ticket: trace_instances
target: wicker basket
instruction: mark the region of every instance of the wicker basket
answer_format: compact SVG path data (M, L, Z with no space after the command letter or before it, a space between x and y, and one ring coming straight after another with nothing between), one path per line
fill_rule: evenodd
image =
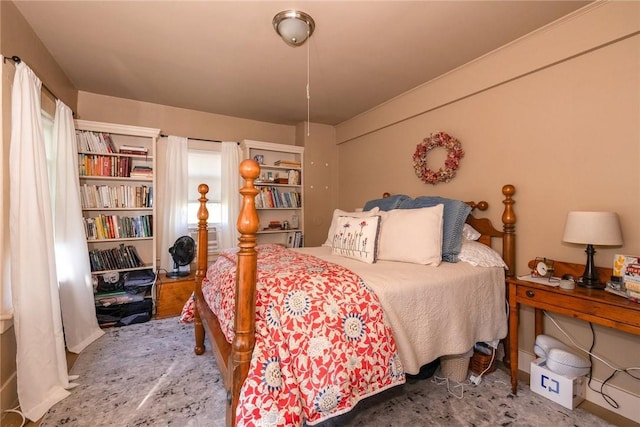
M468 372L470 358L465 355L461 356L445 356L440 358L440 368L443 376L449 379L457 382L461 382L466 380Z
M487 374L492 372L496 370L495 357L492 364L492 355L487 355L478 351L474 351L473 355L471 358L469 369L473 372L477 374L481 374L482 373Z

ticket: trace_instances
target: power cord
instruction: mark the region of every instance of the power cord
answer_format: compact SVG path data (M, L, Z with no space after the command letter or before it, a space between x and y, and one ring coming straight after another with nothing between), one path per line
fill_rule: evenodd
M448 393L460 400L464 398L464 386L469 385L469 381L459 382L450 379L446 377L439 377L434 374L432 381L437 385L441 385L446 384ZM458 389L460 390L459 394L456 394Z
M494 361L496 352L496 348L495 347L491 347L492 349L492 353L491 360L488 365L481 373L476 376L477 375L471 375L469 381L470 379L471 384L475 385L476 386L480 384L482 379L482 377L491 367Z
M634 379L640 381L640 377L633 374L629 371L640 370L640 367L636 367L622 368L615 366L604 359L593 353L596 341L595 329L590 321L589 324L592 335L592 340L589 350L585 349L575 342L575 341L568 333L564 331L553 317L545 311L544 312L545 316L550 319L553 324L558 328L558 330L570 340L572 344L582 351L588 354L590 365L588 377L589 377L587 385L593 391L601 395L608 404L615 409L619 409L619 405L616 400L604 391L605 386L617 373L622 372L628 375ZM593 360L594 358L605 364L608 367L614 371L601 383L600 390L595 389L591 386L593 366Z
M20 406L16 406L15 408L3 410L5 411L2 412L17 413L22 419L20 426L21 427L25 426L27 420L26 419L25 415L19 410Z

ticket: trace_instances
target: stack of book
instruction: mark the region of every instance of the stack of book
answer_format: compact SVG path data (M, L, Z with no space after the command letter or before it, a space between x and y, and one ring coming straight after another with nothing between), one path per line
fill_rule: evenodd
M640 264L630 264L626 266L625 273L623 277L623 280L627 295L629 299L637 303L640 303Z
M256 208L260 209L265 208L300 208L302 205L301 195L299 192L291 191L281 191L277 188L273 187L262 187L255 198Z
M130 178L152 178L153 174L153 171L151 167L147 166L135 165L131 170L129 174Z
M126 185L90 185L85 183L80 187L81 203L83 209L110 208L152 208L152 187L143 185L142 186Z
M104 153L116 153L118 152L112 140L110 135L106 133L85 131L76 130L76 136L77 148L79 152Z
M301 167L301 162L292 160L278 160L274 162L275 167L276 166L289 167L294 167L298 168Z
M129 217L125 216L99 214L95 217L90 217L84 218L85 231L86 237L89 240L144 238L149 238L153 236L153 228L152 230L153 219L153 215L142 215Z
M139 256L135 247L131 245L127 246L120 244L119 246L110 249L100 250L95 249L89 251L89 256L91 267L91 271L105 271L144 267L144 264Z
M122 154L140 155L145 156L148 154L148 149L144 147L140 146L121 145L119 149L119 153Z
M303 236L302 232L298 231L294 231L296 232L291 232L287 234L287 240L286 247L291 248L298 248L303 246Z
M78 158L79 176L96 176L119 177L129 177L131 166L131 158L127 157L117 157L105 155L84 154L80 154Z
M612 280L608 282L605 290L620 296L625 297L634 302L640 303L640 257L634 256L616 254L614 257Z

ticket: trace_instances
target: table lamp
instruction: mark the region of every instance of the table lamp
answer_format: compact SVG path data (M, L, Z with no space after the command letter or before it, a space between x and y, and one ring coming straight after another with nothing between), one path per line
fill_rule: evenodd
M613 212L573 211L568 213L564 230L563 241L570 243L582 244L586 244L587 261L582 278L578 281L578 285L588 288L604 289L606 285L600 282L598 273L594 263L594 245L605 246L617 246L623 244L621 231L617 214Z

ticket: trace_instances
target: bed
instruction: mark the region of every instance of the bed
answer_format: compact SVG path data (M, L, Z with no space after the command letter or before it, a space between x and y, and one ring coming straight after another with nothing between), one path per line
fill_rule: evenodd
M258 217L253 199L258 192L253 183L260 173L259 164L247 159L239 166L243 180L241 211L237 223L240 234L238 250L224 252L212 266L207 263L207 185L199 185L198 238L195 285L193 301L194 315L195 353L201 355L205 350L205 335L209 341L227 391L226 422L229 426L255 419L267 399L273 410L260 413L261 422L276 425L313 425L351 410L359 400L404 383L404 372L416 374L421 365L442 356L462 353L478 341L490 341L507 336L504 278L515 272L515 215L513 209L515 188L510 184L503 187L502 231L494 228L489 219L468 215L465 220L479 235L474 239L486 246L496 239L502 242L502 259L506 268L475 267L465 262L428 264L385 259L372 263L337 253L328 246L290 250L272 246L256 247ZM310 315L317 294L328 294L332 303L323 306L303 324L312 336L309 343L300 341L298 331L288 332L284 341L272 341L283 338L279 323L291 323L292 316L285 318L285 311L273 311L274 302L297 315ZM343 337L338 339L330 329L332 310L344 306L351 307L341 323ZM296 279L310 272L321 272L322 279L312 276L310 288L301 293ZM424 287L414 280L416 276L429 279L432 294L427 296L416 292ZM278 405L287 406L295 400L299 414L273 411ZM333 341L328 343L317 337L315 331L326 328ZM343 389L317 384L327 377L332 377ZM472 210L487 210L487 202L466 202ZM270 322L277 324L277 338L266 338ZM249 390L261 390L265 393L275 393L274 397L251 397ZM273 358L264 352L267 346L277 352L278 367L274 368ZM285 283L297 288L275 297ZM211 297L209 286L214 282L218 286L217 297ZM357 346L368 355L349 356ZM228 310L218 318L211 307L218 313L225 304ZM299 384L288 389L289 375ZM322 359L322 363L314 364L314 355ZM287 266L286 270L277 264L281 259ZM326 349L333 345L343 350L337 351ZM410 305L418 306L419 311L411 311ZM366 217L381 219L383 214ZM469 286L475 286L471 298ZM337 297L347 299L336 304ZM346 389L356 391L348 396Z

